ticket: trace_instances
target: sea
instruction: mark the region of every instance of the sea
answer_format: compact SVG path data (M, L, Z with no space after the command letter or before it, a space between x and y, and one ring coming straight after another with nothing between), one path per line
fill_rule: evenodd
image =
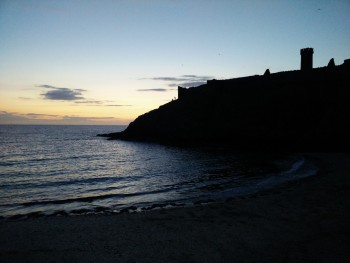
M0 218L11 219L47 216L75 216L91 214L104 214L140 212L147 210L185 206L200 205L215 202L222 202L277 187L288 182L317 174L317 167L309 160L298 154L276 153L242 153L223 147L182 148L151 143L109 140L103 137L97 137L97 134L122 131L126 126L88 126L34 125L0 125Z

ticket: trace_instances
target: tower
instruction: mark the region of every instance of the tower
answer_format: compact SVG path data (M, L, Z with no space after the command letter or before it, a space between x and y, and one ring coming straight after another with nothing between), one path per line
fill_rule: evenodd
M300 50L301 60L301 70L303 71L307 70L311 70L313 67L313 48L305 48Z

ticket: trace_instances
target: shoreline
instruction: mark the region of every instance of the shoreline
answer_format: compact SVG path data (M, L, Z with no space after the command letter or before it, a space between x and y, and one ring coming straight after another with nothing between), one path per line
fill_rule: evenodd
M345 262L350 256L346 246L350 241L350 194L348 190L350 186L348 175L350 171L350 155L345 153L315 153L313 154L301 154L315 162L320 169L317 175L289 182L285 185L251 195L234 198L228 202L178 208L154 210L140 213L127 213L108 215L90 215L70 217L46 217L0 221L0 262L98 262L219 262L233 261L238 262Z
M225 183L220 180L221 176L214 180L209 179L204 185L210 190L182 196L184 190L180 187L169 190L178 193L178 196L174 198L161 197L152 201L146 201L148 196L154 194L152 191L143 194L143 198L137 202L119 201L121 193L115 193L105 194L101 192L100 196L88 195L73 196L58 198L52 197L48 200L29 200L22 203L7 204L0 214L0 220L23 220L33 218L63 216L80 216L98 214L114 214L140 212L166 208L186 207L209 203L221 203L242 196L252 195L258 192L268 191L294 180L299 180L304 177L312 176L316 174L318 169L313 162L298 154L288 154L284 153L271 155L271 153L262 155L251 154L245 155L241 153L236 155L238 158L243 160L244 166L251 167L260 166L262 170L257 170L258 175L248 171L248 175L244 176L246 179L235 182L236 178L234 174L233 177L227 175L235 170L234 166L230 169L226 168L222 172ZM167 186L162 185L156 191L167 193ZM97 202L102 199L110 199L110 201L103 204ZM264 176L260 176L261 171L263 171ZM246 164L244 160L250 160ZM212 166L208 164L208 169ZM138 191L133 194L137 195ZM263 161L266 165L262 165Z

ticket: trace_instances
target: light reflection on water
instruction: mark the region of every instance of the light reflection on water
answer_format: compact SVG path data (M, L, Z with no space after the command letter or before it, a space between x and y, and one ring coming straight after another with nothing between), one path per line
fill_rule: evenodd
M154 144L118 141L111 141L95 136L99 133L115 132L125 127L97 126L0 126L0 216L7 216L37 212L52 214L62 210L68 213L78 210L82 213L90 211L112 211L131 206L144 207L157 203L181 202L185 203L203 199L211 199L218 200L239 194L258 190L258 184L262 187L273 186L274 182L289 180L299 176L309 175L315 172L314 167L307 167L300 156L255 154L238 154L216 149L187 149ZM293 173L285 172L298 162L301 169Z

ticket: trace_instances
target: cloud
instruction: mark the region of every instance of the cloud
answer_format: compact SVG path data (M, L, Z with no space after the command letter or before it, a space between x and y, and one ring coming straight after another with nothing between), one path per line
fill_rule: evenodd
M57 87L50 85L42 84L44 85L39 85L36 87L40 87L52 89L58 88Z
M191 87L198 86L202 85L206 83L208 79L213 79L213 77L211 76L204 76L188 74L189 75L182 75L179 77L158 77L148 78L148 79L156 81L173 82L166 85L172 87L182 86L183 87ZM158 89L150 89L150 91L154 91Z
M183 77L190 78L197 78L200 76L194 75L182 75Z
M192 82L188 82L176 83L172 83L167 86L171 87L175 87L179 86L184 87L195 87L206 84L208 82L204 81L203 82L199 81L194 81Z
M191 82L187 82L181 83L181 85L179 86L186 87L195 87L206 84L208 82L204 81L195 81Z
M81 95L88 90L83 89L75 89L63 88L45 84L37 86L38 87L48 89L50 91L46 91L41 94L46 100L72 101L76 104L83 104L87 106L99 106L116 107L133 106L131 105L118 104L113 101L109 100L101 100L87 99Z
M45 84L43 85L39 85L38 87L49 89L51 90L44 92L41 94L45 99L50 100L60 100L64 101L81 100L86 99L81 94L87 90L81 89L73 89L57 87L51 85L47 85Z
M0 111L0 124L42 124L65 125L75 125L79 124L84 125L89 125L120 124L125 125L123 124L128 124L131 120L112 117L106 116L108 117L91 117L79 116L71 115L73 116L65 115L42 114L40 113L27 113L21 114L23 113L14 112Z
M0 123L3 124L10 124L25 121L27 118L24 117L15 112L0 111Z
M124 105L114 104L110 104L108 105L104 105L102 106L115 107L125 107L134 106L132 105Z
M168 81L182 81L187 79L185 78L169 77L153 77L155 78L150 78L151 80Z
M105 101L93 100L85 100L81 101L75 101L76 104L90 104L99 105L103 103Z
M60 115L44 114L30 113L26 113L28 114L23 114L23 115L34 118L41 117L59 117Z
M82 101L75 101L76 104L86 104L88 106L104 106L111 107L111 106L118 107L131 106L133 105L116 104L104 104L107 103L113 103L113 101L107 100L84 100Z
M146 92L150 91L157 92L166 92L167 90L168 89L160 88L156 88L152 89L139 89L136 91Z

